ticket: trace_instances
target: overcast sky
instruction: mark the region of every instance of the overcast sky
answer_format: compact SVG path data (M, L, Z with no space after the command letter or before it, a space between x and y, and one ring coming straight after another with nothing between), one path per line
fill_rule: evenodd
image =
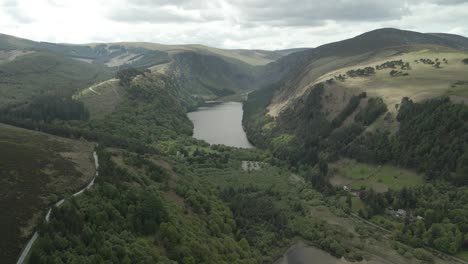
M121 41L144 41L168 44L187 44L196 43L223 48L276 49L299 47L314 47L333 41L345 39L380 27L392 27L423 32L440 32L457 34L468 36L468 0L335 0L143 0L0 0L0 33L8 34L39 41L70 43L110 42Z

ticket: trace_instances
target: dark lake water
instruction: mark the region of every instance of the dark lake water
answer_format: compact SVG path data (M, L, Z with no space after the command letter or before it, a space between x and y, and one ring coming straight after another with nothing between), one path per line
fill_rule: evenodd
M193 137L204 140L211 144L223 144L229 146L244 148L252 148L253 146L248 140L242 125L242 116L243 114L242 103L236 102L228 102L224 103L218 103L198 108L196 111L188 113L188 117L194 123L194 133Z

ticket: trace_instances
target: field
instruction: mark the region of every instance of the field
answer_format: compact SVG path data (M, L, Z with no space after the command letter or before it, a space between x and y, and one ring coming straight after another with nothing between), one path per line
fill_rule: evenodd
M409 187L418 185L424 183L423 176L412 171L389 165L373 165L362 163L346 159L331 164L331 183L336 186L342 186L347 185L353 189L359 189L363 186L372 188L378 192L385 192L390 189L399 190L404 187Z
M78 189L87 183L94 173L94 167L92 159L93 144L79 141L70 140L0 124L0 181L0 209L2 213L0 217L0 232L2 236L0 243L0 259L5 263L14 263L26 241L31 235L34 228L42 219L49 204L59 197Z

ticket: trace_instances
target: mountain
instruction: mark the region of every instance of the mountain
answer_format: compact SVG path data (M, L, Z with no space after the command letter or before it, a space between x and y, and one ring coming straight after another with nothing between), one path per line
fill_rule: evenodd
M267 82L257 82L263 78L258 78L261 66L298 50L271 51L259 50L226 50L197 45L164 45L152 43L140 43L134 42L89 44L85 45L61 44L38 42L1 34L0 39L0 61L1 93L0 108L9 104L13 104L30 101L36 95L46 93L69 95L108 80L120 69L131 68L150 68L152 71L175 76L179 81L183 93L202 98L214 98L253 90Z
M26 241L36 230L38 235L28 257L30 263L223 263L276 263L288 247L301 250L300 239L311 245L312 254L323 254L329 262L410 263L460 263L456 256L464 257L468 243L468 196L468 108L465 104L468 94L466 38L448 34L428 34L392 29L383 29L315 48L273 51L253 50L224 50L198 45L166 45L130 42L77 45L36 42L2 35L0 40L0 122L11 125L0 125L2 209L2 229L8 238L0 245L0 262L14 263ZM244 104L243 126L256 148L242 149L208 143L191 137L194 128L186 113L206 100L231 98L248 92L248 99ZM90 186L94 156L97 160L98 174ZM89 185L78 197L72 194Z
M468 46L468 38L460 36L445 34L426 34L389 28L385 28L368 32L350 39L323 45L316 48L298 52L283 57L274 62L264 66L262 78L280 83L276 93L269 108L272 115L276 115L290 103L292 99L299 97L307 91L315 83L336 73L341 69L343 75L348 69L378 64L387 61L405 58L412 62L416 59L426 57L434 59L438 57L449 56L456 62L460 62L465 57ZM441 78L445 81L439 85L446 87L459 79L446 80L442 75L447 72L443 70L430 72L439 73L432 77L439 83ZM463 68L457 68L453 75L462 77ZM418 52L423 53L419 57Z
M326 196L336 198L345 192L350 214L369 220L392 232L392 238L413 247L428 246L459 257L466 249L468 227L458 220L464 212L462 200L467 196L456 194L468 190L468 63L467 38L448 34L421 33L394 29L379 29L355 37L286 56L264 67L264 74L271 78L277 73L283 75L276 82L249 94L249 98L244 104L243 124L249 139L256 146L271 152L273 156L294 170L303 171L304 179ZM426 263L434 262L429 258L419 256L420 261ZM446 261L451 262L464 262L456 258ZM440 244L441 238L451 242Z
M466 142L464 106L468 101L468 66L463 62L468 56L468 38L446 34L429 34L393 29L379 29L352 38L285 56L265 66L264 72L272 76L281 73L276 83L251 93L245 105L244 124L252 141L258 145L269 148L280 157L287 159L295 165L302 162L316 164L320 157L328 157L327 161L335 161L345 157L371 162L391 162L423 171L429 175L444 175L454 181L463 181L459 169L464 166L462 158ZM408 149L418 148L415 138L409 139L414 132L419 130L418 145L433 142L434 146L425 149L432 154L407 154ZM451 130L437 130L449 125L443 122L453 122L452 126L460 126L459 136L450 136ZM450 165L440 154L445 151L453 154ZM434 122L432 129L425 130L430 122ZM451 138L443 143L439 138ZM441 146L448 143L451 147ZM444 160L444 166L439 161Z

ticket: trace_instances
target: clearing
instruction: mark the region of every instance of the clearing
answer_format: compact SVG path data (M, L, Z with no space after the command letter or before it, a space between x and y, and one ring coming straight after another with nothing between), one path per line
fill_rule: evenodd
M347 159L343 159L332 164L331 165L331 174L330 183L335 186L342 186L346 185L355 190L362 188L360 187L372 188L377 192L385 192L390 189L395 190L399 190L405 187L409 187L418 185L424 183L423 176L414 172L413 171L389 165L374 165L362 163Z

